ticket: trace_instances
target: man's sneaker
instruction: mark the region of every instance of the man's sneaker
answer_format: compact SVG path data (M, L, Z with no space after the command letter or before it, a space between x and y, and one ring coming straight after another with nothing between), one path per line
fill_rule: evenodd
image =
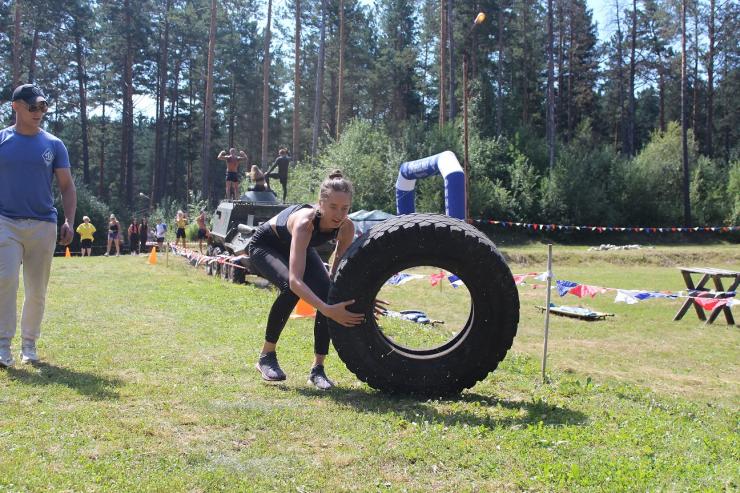
M323 365L315 365L311 370L308 381L307 383L312 384L319 390L329 390L335 385L334 382L329 379L326 374Z
M13 366L15 362L14 361L10 347L0 347L0 367L4 368L8 368Z
M265 353L261 353L258 361L256 365L256 369L261 372L262 378L267 381L282 381L286 379L286 375L280 367L277 358L276 351Z
M32 364L38 362L39 360L38 356L36 352L36 348L35 344L23 344L21 350L20 355L21 359L21 363L26 364Z

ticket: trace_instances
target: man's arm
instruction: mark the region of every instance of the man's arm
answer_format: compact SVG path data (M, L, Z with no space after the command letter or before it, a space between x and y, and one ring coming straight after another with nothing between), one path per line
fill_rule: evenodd
M217 157L218 160L226 160L227 153L225 152L227 151L221 150Z
M244 151L242 151L244 150L240 151L239 156L236 158L239 160L247 160L248 158L248 157Z
M65 215L65 221L60 230L60 244L65 245L69 245L73 239L73 229L76 210L77 199L76 188L69 168L56 168L55 173L62 197L62 202Z

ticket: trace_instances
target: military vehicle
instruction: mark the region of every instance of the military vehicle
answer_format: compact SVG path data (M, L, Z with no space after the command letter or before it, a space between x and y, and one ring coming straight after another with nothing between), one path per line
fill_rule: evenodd
M225 279L238 283L243 283L247 273L251 273L248 256L246 249L256 228L261 224L276 215L290 204L280 203L272 191L249 191L241 196L238 201L224 200L218 206L213 216L211 233L208 242L207 255L220 258L216 261L210 262L205 269L209 275L219 275Z

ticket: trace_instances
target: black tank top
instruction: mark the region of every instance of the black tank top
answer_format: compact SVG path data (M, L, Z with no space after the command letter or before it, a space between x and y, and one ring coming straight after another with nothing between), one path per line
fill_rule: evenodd
M118 232L118 224L116 223L110 224L109 222L109 231L112 232Z
M279 213L276 220L276 229L279 239L284 242L290 244L292 237L288 229L287 224L289 216L300 209L309 208L314 208L309 204L299 204L288 207ZM339 228L332 229L326 232L320 231L319 224L321 216L318 210L313 221L313 230L311 238L309 242L309 246L314 247L323 244L336 238Z

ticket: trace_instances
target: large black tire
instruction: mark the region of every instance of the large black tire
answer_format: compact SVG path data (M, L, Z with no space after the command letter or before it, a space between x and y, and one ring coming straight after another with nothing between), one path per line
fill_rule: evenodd
M353 243L340 261L336 277L329 294L329 304L352 299L357 300L348 310L365 314L365 321L359 327L347 328L329 320L330 333L339 357L358 378L374 388L395 393L407 393L425 395L444 395L457 393L476 384L494 370L510 348L516 334L519 317L518 293L510 270L492 242L478 230L458 219L432 214L410 214L387 220L373 228ZM471 310L466 325L453 338L439 347L421 350L404 347L384 335L373 316L373 301L385 281L394 274L412 267L425 265L438 267L457 274L465 284L471 296Z

